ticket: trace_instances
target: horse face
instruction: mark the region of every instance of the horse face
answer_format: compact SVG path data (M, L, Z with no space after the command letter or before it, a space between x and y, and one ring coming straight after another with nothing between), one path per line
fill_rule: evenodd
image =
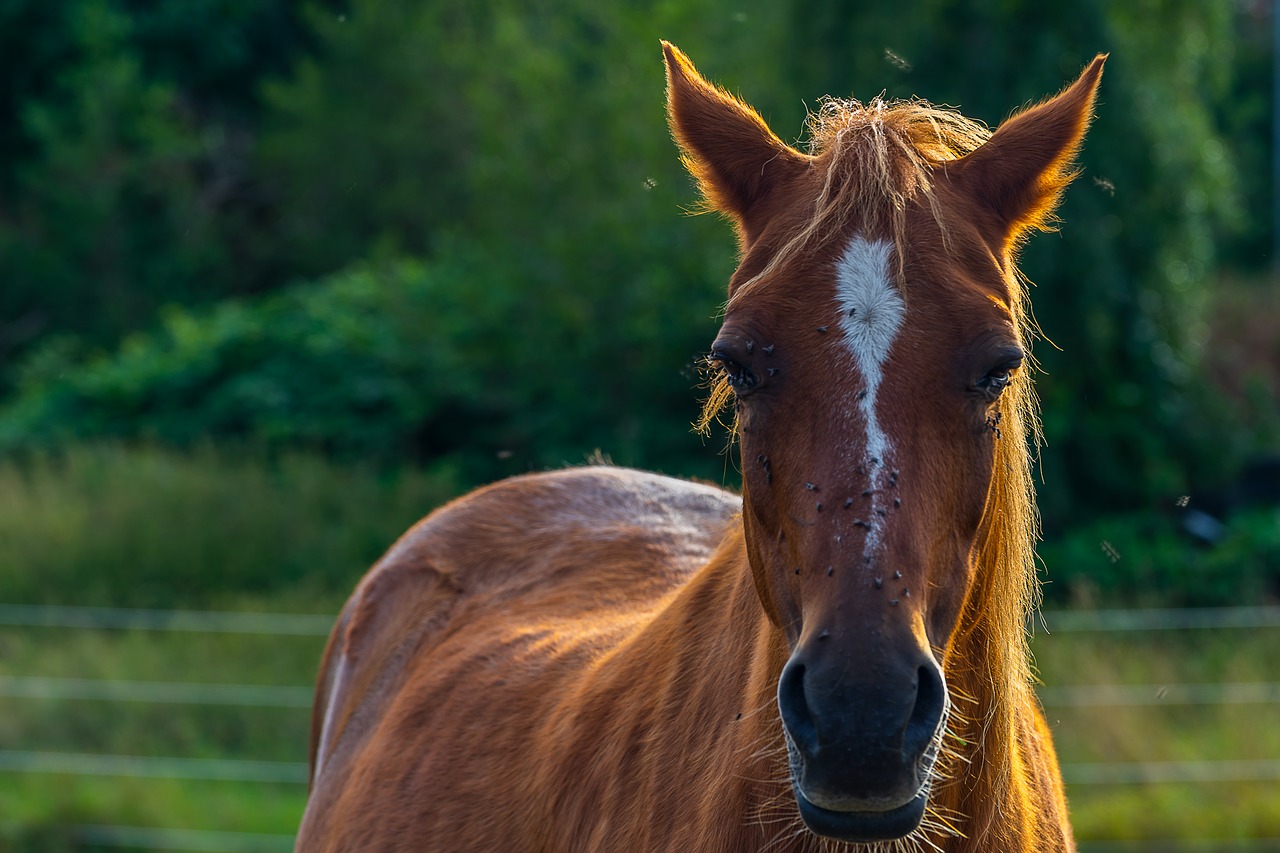
M974 576L973 547L983 516L1001 418L1000 397L1018 378L1024 355L998 268L937 263L942 253L912 252L901 271L895 243L854 230L811 259L783 264L735 291L711 354L735 390L744 480L744 526L761 600L786 635L792 653L779 681L778 696L797 801L811 829L850 841L900 837L920 823L950 704L940 662ZM941 239L930 218L918 210L911 218L925 235ZM743 269L757 268L749 251Z
M894 113L884 105L843 115L828 147L809 157L782 144L749 108L702 80L683 56L667 46L672 128L709 200L736 219L743 252L721 328L709 355L735 402L744 482L744 530L753 575L763 608L784 634L791 653L778 680L778 703L797 803L806 825L819 834L854 842L897 838L913 832L923 818L942 745L950 706L943 664L963 611L982 605L977 559L997 460L1025 459L1025 451L1002 455L1000 442L1023 442L1024 354L1012 248L1050 207L1067 179L1070 157L1084 129L1101 60L1064 94L1011 120L987 140L984 132L946 141L947 157L920 148L920 127L940 127L936 112L912 125L914 104Z

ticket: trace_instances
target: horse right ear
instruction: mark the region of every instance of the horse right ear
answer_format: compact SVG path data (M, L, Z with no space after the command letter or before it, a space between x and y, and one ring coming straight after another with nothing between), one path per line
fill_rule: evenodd
M1077 174L1073 162L1089 124L1106 56L1100 53L1074 83L1057 95L1008 119L992 135L989 140L964 157L947 166L948 175L955 181L959 181L994 214L999 235L1006 247L1017 245L1032 229L1051 230L1053 211L1066 187Z
M755 110L730 94L706 81L682 52L663 40L668 82L668 117L672 132L681 150L683 163L698 182L708 207L731 216L738 225L741 242L746 247L758 236L767 218L765 203L777 186L799 172L807 165L809 158L785 144L773 133Z

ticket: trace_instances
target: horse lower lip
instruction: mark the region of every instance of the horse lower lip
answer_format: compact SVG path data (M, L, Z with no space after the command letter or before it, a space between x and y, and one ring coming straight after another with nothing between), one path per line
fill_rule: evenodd
M885 811L833 811L815 805L808 800L799 789L793 787L801 817L808 828L816 834L848 842L871 842L902 838L919 826L925 812L926 796L923 792L904 805Z

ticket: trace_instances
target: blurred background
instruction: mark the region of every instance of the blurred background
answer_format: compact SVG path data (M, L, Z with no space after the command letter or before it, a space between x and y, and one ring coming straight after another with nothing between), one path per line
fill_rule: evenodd
M0 0L0 851L131 850L288 851L303 806L310 685L330 622L360 574L406 526L449 497L501 476L599 458L737 486L725 436L696 437L697 359L711 341L736 250L729 226L711 216L686 216L697 200L665 127L660 37L678 43L709 76L755 105L783 138L803 144L803 117L822 95L924 97L990 123L1061 88L1098 52L1111 52L1093 127L1057 233L1037 236L1022 254L1044 338L1037 346L1046 443L1040 454L1046 613L1033 641L1083 850L1280 850L1280 289L1277 285L1276 11L1272 0L989 0L810 0L804 3L403 0Z

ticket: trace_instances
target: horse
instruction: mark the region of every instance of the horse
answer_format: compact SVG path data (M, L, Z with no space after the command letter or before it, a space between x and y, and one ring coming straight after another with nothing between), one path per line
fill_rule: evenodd
M442 507L408 530L360 581L338 618L321 663L313 711L309 797L296 841L298 851L961 851L1042 853L1075 849L1056 753L1034 690L1025 630L1037 597L1031 446L1038 430L1029 349L1034 330L1017 250L1034 230L1049 229L1090 120L1105 54L1058 94L1012 116L994 130L921 100L825 100L809 119L809 151L783 143L751 107L703 78L682 51L664 41L670 130L708 206L733 221L741 248L719 331L707 357L711 383L702 424L727 416L740 454L742 492L599 464L530 474L489 485Z

